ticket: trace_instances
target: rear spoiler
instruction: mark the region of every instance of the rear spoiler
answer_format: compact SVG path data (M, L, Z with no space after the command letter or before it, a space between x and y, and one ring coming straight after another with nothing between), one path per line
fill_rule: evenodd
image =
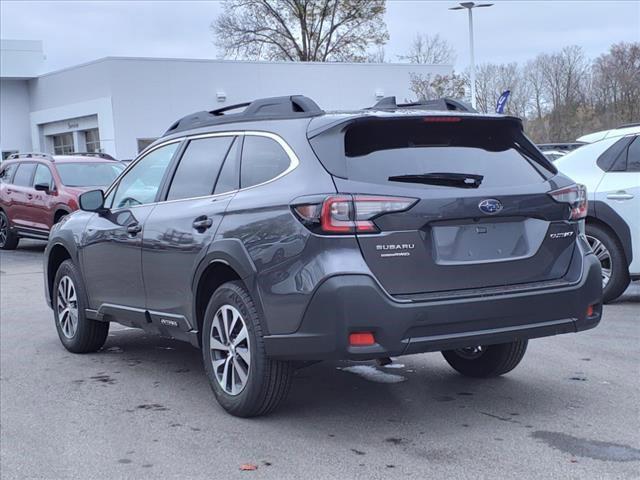
M525 135L521 119L512 116L494 115L486 115L450 112L449 114L437 113L427 115L418 113L414 115L408 112L404 114L380 112L365 112L354 115L347 115L339 117L332 122L325 122L326 117L319 117L314 126L314 119L310 123L307 136L312 148L325 167L332 175L342 178L347 178L346 164L345 137L350 127L369 123L398 122L416 120L427 118L440 118L444 121L459 117L463 121L475 121L498 122L503 124L500 128L511 129L513 133L512 141L525 157L529 159L534 168L543 169L554 174L558 173L557 169Z

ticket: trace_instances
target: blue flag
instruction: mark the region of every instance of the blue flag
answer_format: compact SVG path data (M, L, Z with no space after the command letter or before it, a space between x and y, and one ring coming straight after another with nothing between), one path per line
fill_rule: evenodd
M499 98L496 105L496 113L502 114L504 111L505 107L510 95L510 90L505 90Z

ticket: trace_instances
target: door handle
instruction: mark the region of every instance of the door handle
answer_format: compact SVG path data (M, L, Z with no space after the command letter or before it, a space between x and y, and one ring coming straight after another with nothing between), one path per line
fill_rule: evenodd
M142 231L142 226L138 223L134 223L136 224L129 225L126 230L127 230L127 232L133 236L137 235L138 233Z
M623 190L615 193L613 193L607 194L607 199L616 200L629 200L634 198L634 195L632 194L627 193L627 192Z
M192 225L194 229L198 230L199 231L203 231L211 227L214 221L210 218L206 217L202 216L204 217L199 217L195 219Z

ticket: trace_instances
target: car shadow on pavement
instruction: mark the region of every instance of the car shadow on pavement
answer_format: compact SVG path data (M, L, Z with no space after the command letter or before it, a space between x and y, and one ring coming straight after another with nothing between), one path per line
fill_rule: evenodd
M326 421L331 434L343 433L347 424L387 424L389 432L396 431L403 425L412 425L418 434L420 429L449 429L453 423L463 428L477 422L504 422L527 428L534 428L525 422L524 417L542 415L552 407L548 403L560 402L543 389L544 384L533 382L523 373L514 372L504 377L484 380L471 379L460 376L449 367L438 353L398 358L393 368L379 366L374 362L322 362L297 370L288 399L272 415L251 421L299 423L302 430L308 428L309 422ZM200 351L185 343L149 335L134 329L112 331L102 351L91 356L100 363L108 362L109 367L102 370L116 370L121 378L128 377L127 381L136 384L155 380L160 386L157 392L157 403L164 404L162 397L176 398L176 392L163 394L162 387L171 388L180 381L207 387L184 392L185 397L202 396L198 401L222 413L208 387L202 364ZM348 369L360 365L366 373L380 372L380 375L359 376L360 369ZM385 383L390 377L400 381L396 383Z

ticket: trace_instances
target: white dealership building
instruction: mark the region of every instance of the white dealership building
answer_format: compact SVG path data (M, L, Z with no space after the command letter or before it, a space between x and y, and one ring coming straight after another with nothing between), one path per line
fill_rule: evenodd
M439 65L267 62L179 59L107 57L53 72L43 72L44 55L42 41L1 40L0 65L0 146L3 159L15 152L41 151L51 153L102 151L121 159L131 159L143 148L159 136L178 118L197 111L210 110L263 97L298 94L308 95L326 110L362 108L370 106L383 96L396 95L399 101L416 97L410 90L410 74L433 75L449 75L452 71L452 65Z

